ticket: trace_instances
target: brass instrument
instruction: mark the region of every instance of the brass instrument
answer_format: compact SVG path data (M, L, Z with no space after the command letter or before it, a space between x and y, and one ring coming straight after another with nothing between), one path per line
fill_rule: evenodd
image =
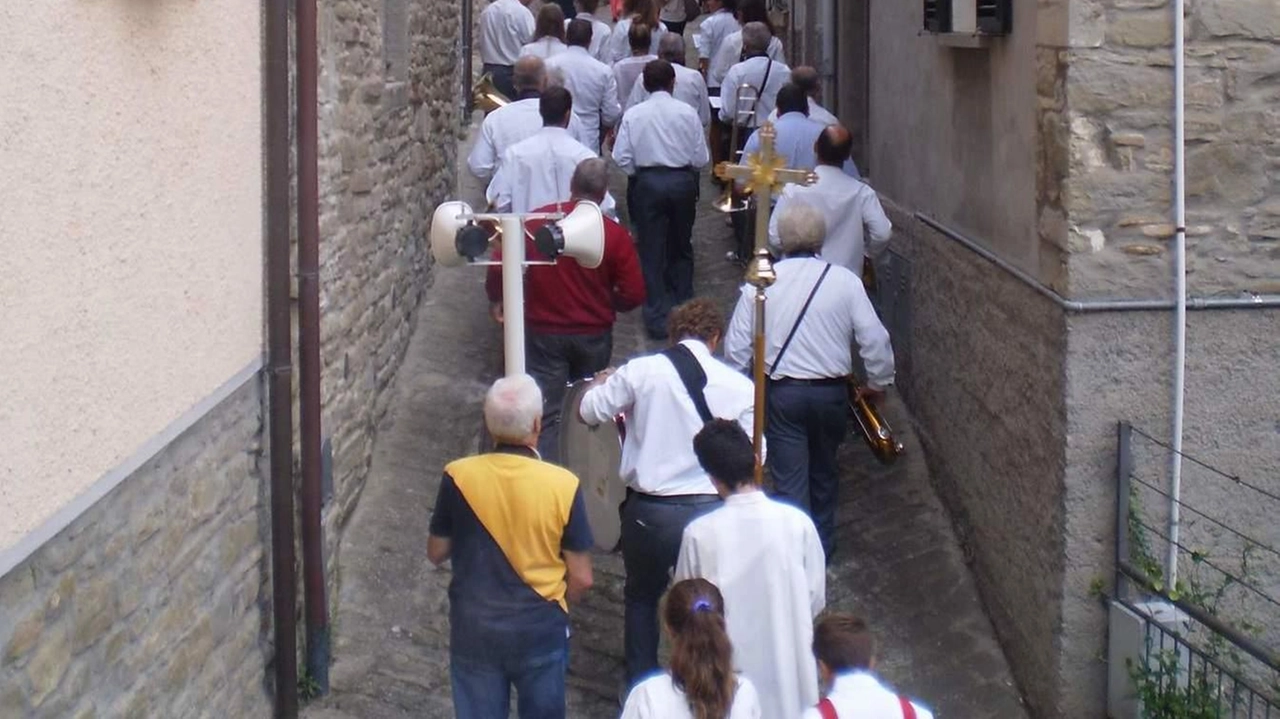
M894 436L891 428L877 407L860 394L860 387L852 380L849 384L849 407L860 433L877 459L884 465L893 464L904 451L904 446Z
M474 106L482 110L486 115L510 103L509 99L494 86L490 74L486 73L479 80L473 89L472 101Z
M740 139L741 128L748 122L754 122L760 93L759 88L744 82L738 87L734 97L734 121L731 127L728 162L733 165L741 161L743 153L740 147ZM729 213L739 212L748 209L749 205L745 198L750 195L750 188L738 194L743 198L740 202L735 202L735 182L727 182L719 199L714 202L713 207L720 212ZM752 104L744 111L742 105L744 99Z

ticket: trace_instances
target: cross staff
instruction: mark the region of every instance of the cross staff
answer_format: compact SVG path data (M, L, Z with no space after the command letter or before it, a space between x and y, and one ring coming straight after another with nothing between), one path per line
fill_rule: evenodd
M766 289L774 283L776 276L766 244L770 218L772 194L788 184L810 185L817 180L814 172L785 168L785 159L775 152L776 131L771 123L766 122L758 131L760 138L760 150L747 156L745 166L720 162L714 172L721 180L742 182L756 198L755 248L746 273L746 282L756 288L754 303L754 331L753 346L754 391L753 444L755 457L754 480L757 485L763 485L763 437L765 398L765 317Z

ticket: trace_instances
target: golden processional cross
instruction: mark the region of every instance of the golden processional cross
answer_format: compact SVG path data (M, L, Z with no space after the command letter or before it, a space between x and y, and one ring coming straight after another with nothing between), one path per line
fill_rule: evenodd
M770 255L766 247L770 217L772 194L788 184L810 185L817 180L816 175L811 171L785 168L785 159L775 152L776 132L772 123L766 122L758 131L760 142L760 150L747 156L745 165L737 165L721 162L715 168L716 177L726 181L740 181L756 198L756 209L754 253L747 267L746 282L756 288L754 307L754 348L753 359L755 392L753 426L753 444L755 456L755 484L763 485L763 431L765 416L765 317L766 289L774 283L776 278Z

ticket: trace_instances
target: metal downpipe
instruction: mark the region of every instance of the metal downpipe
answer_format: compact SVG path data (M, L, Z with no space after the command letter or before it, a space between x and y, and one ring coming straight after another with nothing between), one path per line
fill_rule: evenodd
M328 693L330 650L322 526L321 364L320 351L318 163L318 56L316 0L295 0L296 37L296 119L298 196L299 386L301 456L301 526L303 559L307 673L319 696Z
M267 364L271 527L271 566L274 643L275 716L281 719L294 719L298 715L296 624L296 586L294 536L292 391L290 257L289 41L287 0L266 0L263 6L264 68L265 226L267 333L268 357Z

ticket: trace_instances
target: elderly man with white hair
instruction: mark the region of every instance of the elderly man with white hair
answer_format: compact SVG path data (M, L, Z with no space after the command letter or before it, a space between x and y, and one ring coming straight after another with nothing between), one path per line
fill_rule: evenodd
M516 687L520 717L565 717L568 603L578 601L593 583L589 550L593 544L578 478L565 469L540 461L536 450L543 408L540 390L530 375L515 375L495 381L484 399L484 419L497 447L491 452L458 460L446 465L429 528L427 556L435 566L451 560L450 601L450 665L453 701L458 717L507 717L511 686Z
M819 259L826 233L826 221L819 210L796 199L778 214L777 227L784 258L775 264L777 280L767 291L765 370L767 381L767 414L765 431L777 495L808 511L817 527L828 562L833 554L839 471L836 454L848 431L848 382L853 370L852 345L856 341L867 372L866 391L871 401L879 401L894 381L894 357L889 335L877 316L859 277L848 269ZM744 286L725 338L725 358L729 364L745 372L752 358L755 287Z

